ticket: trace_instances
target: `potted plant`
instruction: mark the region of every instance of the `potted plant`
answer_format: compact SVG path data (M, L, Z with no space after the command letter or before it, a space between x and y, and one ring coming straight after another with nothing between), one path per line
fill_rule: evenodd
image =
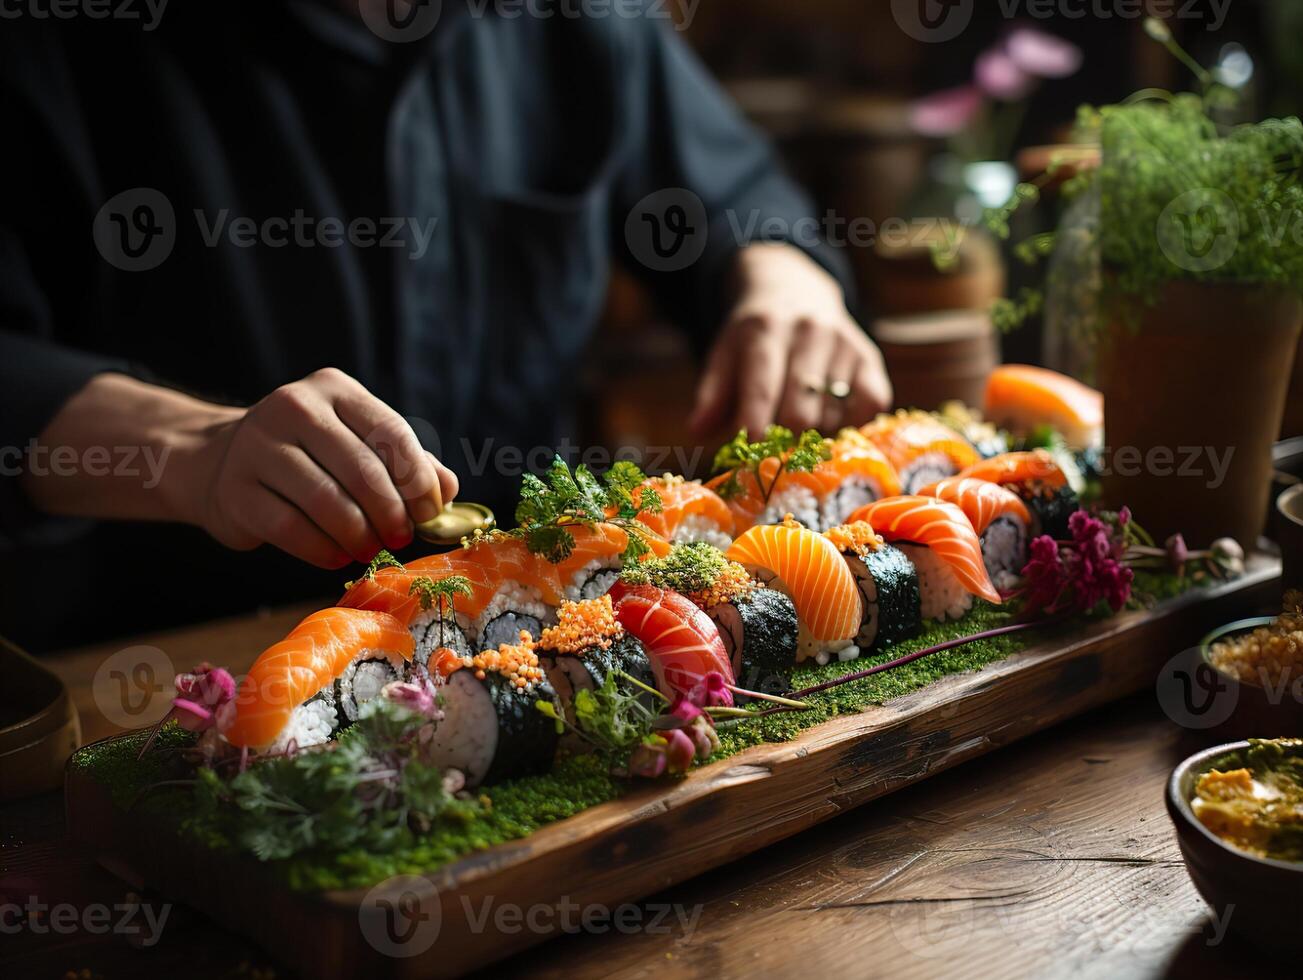
M1141 92L1123 104L1082 111L1079 124L1101 147L1099 166L1074 176L1067 191L1088 204L1093 217L1072 229L1090 237L1089 264L1076 263L1071 279L1092 284L1095 302L1077 300L1071 316L1047 309L1047 319L1070 319L1095 349L1097 382L1105 396L1104 494L1107 501L1125 501L1161 536L1179 531L1200 544L1226 535L1252 543L1264 527L1271 474L1270 450L1280 422L1303 317L1303 129L1297 117L1229 127L1216 122L1236 100L1235 91L1189 59L1163 22L1150 18L1145 29L1196 74L1198 93ZM1039 193L1038 184L1020 185L1010 203L987 216L994 231L1007 237L1009 215ZM1040 307L1041 297L1030 294L998 305L996 320L1009 327ZM1019 253L1031 260L1054 252L1059 238L1048 234L1019 245ZM1080 233L1071 246L1081 256ZM1051 305L1056 286L1051 267Z

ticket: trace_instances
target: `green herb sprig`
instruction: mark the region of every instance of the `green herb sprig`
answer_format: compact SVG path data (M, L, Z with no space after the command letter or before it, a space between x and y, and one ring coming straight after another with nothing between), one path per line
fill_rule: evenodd
M472 594L472 588L468 577L457 575L451 575L437 580L423 576L412 581L408 594L417 596L422 609L427 611L435 607L441 620L446 612L455 613L455 601L458 596L469 598Z
M621 559L626 563L636 561L651 550L644 536L652 532L639 520L642 513L659 513L663 507L660 496L651 486L642 486L647 478L636 465L627 461L616 462L600 479L583 463L572 469L557 455L543 478L528 473L523 479L520 500L515 513L518 528L508 534L522 538L530 550L554 563L564 561L572 553L575 543L573 527L610 523L626 531L629 540Z
M822 462L832 458L830 441L814 429L807 430L798 437L792 430L776 425L769 427L760 441L748 441L746 430L741 430L734 438L719 449L713 462L716 472L728 472L729 476L716 490L726 500L745 496L748 489L743 481L743 474L748 475L760 489L763 501L767 504L784 472L811 472ZM763 463L771 457L779 462L771 479L766 482L761 473Z
M650 585L684 594L689 594L710 588L730 562L718 549L706 542L692 542L675 546L665 557L652 559L630 566L622 572L621 579L629 585Z

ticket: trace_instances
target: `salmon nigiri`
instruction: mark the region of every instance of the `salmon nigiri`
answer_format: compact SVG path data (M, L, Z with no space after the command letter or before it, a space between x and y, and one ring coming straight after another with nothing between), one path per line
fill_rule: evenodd
M1032 517L1025 504L1016 494L997 484L971 478L952 477L919 490L919 495L933 497L958 506L969 520L979 538L985 567L993 582L1001 588L1012 588L1027 560Z
M733 515L728 506L718 494L698 481L690 481L667 473L664 477L648 479L642 486L655 490L661 501L660 513L643 512L638 517L648 528L667 541L673 543L686 543L704 541L722 549L732 541ZM634 503L641 504L641 487L633 492Z
M788 594L796 607L801 633L797 659L815 658L826 663L832 653L850 660L860 653L853 643L862 621L861 598L853 576L838 550L826 537L788 520L776 525L757 525L740 536L726 553L726 557L741 564L767 584Z
M1084 449L1099 445L1102 437L1103 417L1103 397L1101 393L1070 377L1048 369L1028 365L1008 364L995 369L988 378L984 401L984 413L988 421L1007 428L1021 435L1028 435L1037 425L1049 425L1061 433L1068 446L1075 449Z
M413 656L414 640L405 625L388 613L335 607L316 612L304 619L285 639L264 650L240 684L234 699L221 709L217 725L227 740L236 746L253 748L284 747L292 741L301 747L326 742L339 721L333 692L336 681L361 660L374 656L398 666Z
M859 430L859 434L879 448L896 470L904 493L914 493L919 488L956 473L978 461L979 453L963 436L928 413L913 411L900 411L893 414L882 415Z
M1001 603L1001 596L994 586L985 567L978 537L964 512L954 505L931 497L906 495L874 502L855 512L851 521L864 521L886 540L892 542L911 559L917 571L924 619L959 619L971 608L973 594L994 603Z
M727 684L735 684L732 666L715 622L692 602L676 592L647 585L626 585L620 582L613 591L616 617L622 626L641 642L646 651L661 692L670 697L690 692L710 672L718 672ZM732 704L731 694L727 694L727 703Z

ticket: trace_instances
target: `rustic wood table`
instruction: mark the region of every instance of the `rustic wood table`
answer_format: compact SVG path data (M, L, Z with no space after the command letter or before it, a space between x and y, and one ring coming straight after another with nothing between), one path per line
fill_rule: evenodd
M623 921L643 926L562 936L487 971L486 975L558 977L837 976L870 977L1271 977L1285 974L1221 934L1186 875L1161 797L1171 766L1202 744L1164 718L1152 695L1142 695L1059 726L838 817L810 831L648 899ZM268 977L289 975L257 949L184 908L172 908L158 943L143 949L138 938L81 926L16 930L0 915L0 973L5 977ZM0 807L0 903L38 901L82 910L128 902L128 888L64 835L61 793ZM188 629L138 641L156 646L180 666L217 656L238 670L304 614L298 609ZM121 643L49 657L46 662L66 680L81 713L86 741L120 730L100 712L91 678Z

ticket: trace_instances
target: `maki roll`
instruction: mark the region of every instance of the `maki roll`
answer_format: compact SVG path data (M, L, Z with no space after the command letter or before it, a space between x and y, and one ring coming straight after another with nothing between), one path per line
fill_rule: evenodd
M542 700L557 702L556 694L549 685L529 634L522 633L517 644L503 644L496 650L486 650L474 657L462 658L447 649L437 650L432 660L432 676L438 686L440 706L445 716L435 727L431 739L432 760L436 766L461 770L469 786L490 785L512 778L543 773L550 769L560 740L554 722L535 706Z
M611 596L605 595L596 599L564 603L559 610L557 624L544 630L536 647L540 662L570 724L576 725L574 704L577 692L598 690L614 675L625 674L653 688L656 682L646 651L639 640L628 633L615 617ZM576 747L568 741L567 747Z
M1045 534L1055 538L1066 538L1068 534L1068 519L1079 506L1079 500L1069 481L1068 476L1053 453L1043 448L1029 451L1006 453L968 467L960 476L995 483L1015 493L1028 506L1033 518L1031 535Z
M696 481L687 481L683 477L666 474L662 477L646 480L642 486L653 490L659 497L661 506L659 511L644 511L638 517L648 528L670 543L706 542L720 549L727 548L731 542L734 520L732 512L722 498L713 490ZM641 504L640 488L633 493L635 502Z
M870 445L853 446L833 441L833 457L817 465L813 474L823 487L820 497L820 520L816 528L822 530L840 525L859 507L882 498L897 495L901 492L901 483L896 470L881 451Z
M354 658L335 681L329 700L336 709L339 727L345 727L357 721L363 705L381 696L382 691L388 684L404 680L407 676L407 665L401 655L392 652L369 650Z
M907 495L876 502L856 512L853 519L865 521L878 533L897 546L912 562L917 572L923 619L960 619L971 609L974 594L997 605L1002 601L985 568L978 539L969 520L958 507L931 497Z
M703 543L676 546L669 556L640 565L624 573L621 582L633 584L643 583L674 590L690 600L715 623L740 687L767 693L780 693L790 688L790 678L796 663L799 625L793 601L781 591L759 586L739 563L726 559L719 551Z
M897 470L903 494L914 494L917 489L954 474L977 462L980 457L973 445L955 430L927 412L903 411L881 416L859 429L859 434L876 446Z
M336 607L319 611L305 618L287 637L262 653L242 680L234 698L220 709L216 726L228 742L239 747L280 751L295 745L301 748L326 742L341 724L335 683L359 664L400 664L412 656L413 640L403 623L390 614L379 611ZM365 696L356 683L349 686L353 697ZM366 669L362 687L369 688L370 668Z
M984 564L994 584L1003 589L1013 588L1027 562L1032 518L1028 508L1016 494L997 484L969 478L956 477L941 481L920 491L920 496L930 496L958 506L969 520L979 537Z
M854 643L862 653L890 645L916 634L921 626L921 603L918 576L913 565L903 552L885 542L869 524L861 521L830 529L825 535L842 555L854 578L862 603L861 624Z
M623 557L628 545L628 532L613 524L601 522L589 526L577 525L570 528L574 541L573 547L567 556L555 566L564 598L573 601L597 598L607 593L618 578L623 566ZM643 537L654 555L665 555L671 548L659 535L644 532Z

